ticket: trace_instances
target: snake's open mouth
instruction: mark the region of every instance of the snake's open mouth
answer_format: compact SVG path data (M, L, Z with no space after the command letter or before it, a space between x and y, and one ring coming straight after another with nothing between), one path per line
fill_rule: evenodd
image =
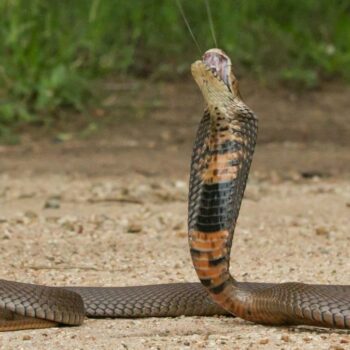
M213 73L223 81L228 88L230 88L231 59L220 49L215 48L209 50L205 52L202 59L203 63L209 68L210 68Z

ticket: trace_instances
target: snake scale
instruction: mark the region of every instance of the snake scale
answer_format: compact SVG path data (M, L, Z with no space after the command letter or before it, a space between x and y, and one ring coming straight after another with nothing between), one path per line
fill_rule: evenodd
M296 325L300 324L350 329L350 286L330 285L309 285L301 283L286 283L280 284L237 282L229 272L230 254L234 230L244 192L257 137L257 117L243 102L239 93L237 80L232 72L230 59L221 49L211 49L206 52L202 59L192 64L192 74L204 97L206 108L198 129L192 155L189 194L188 219L189 243L193 264L201 283L183 283L130 287L50 287L0 280L0 331L48 327L60 324L80 325L85 317L154 317L186 315L222 315L231 314L253 322L272 325Z

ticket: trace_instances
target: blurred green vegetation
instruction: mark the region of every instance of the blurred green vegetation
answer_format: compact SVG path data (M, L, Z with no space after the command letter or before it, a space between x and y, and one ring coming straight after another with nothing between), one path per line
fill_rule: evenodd
M187 73L190 64L199 54L184 24L175 0L62 0L58 1L36 0L1 0L0 5L0 137L5 138L15 124L22 123L47 124L56 118L59 111L63 106L80 110L86 106L87 96L94 95L95 80L110 74L172 79ZM350 0L309 0L305 1L285 0L209 0L219 45L228 52L240 72L250 75L264 82L283 81L298 87L314 87L325 79L350 80ZM182 1L186 15L203 51L214 46L204 0Z

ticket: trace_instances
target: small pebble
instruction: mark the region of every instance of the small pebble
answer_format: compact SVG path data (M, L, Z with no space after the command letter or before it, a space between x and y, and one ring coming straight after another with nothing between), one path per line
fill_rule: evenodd
M34 211L28 210L24 213L24 214L26 218L33 220L33 219L37 219L38 217L38 216Z
M12 235L10 231L8 230L4 230L4 231L1 237L2 239L7 240L13 237L12 236Z
M176 231L176 236L182 238L187 237L188 233L184 231L178 231L177 233Z
M289 336L285 334L281 336L281 340L283 340L285 342L289 342L290 340Z
M315 231L316 235L321 236L329 236L329 231L324 227L317 227Z
M134 224L130 224L127 230L128 233L138 233L142 231L142 226L140 224L132 223Z
M46 209L59 209L60 207L60 198L58 197L51 197L46 200L44 207Z

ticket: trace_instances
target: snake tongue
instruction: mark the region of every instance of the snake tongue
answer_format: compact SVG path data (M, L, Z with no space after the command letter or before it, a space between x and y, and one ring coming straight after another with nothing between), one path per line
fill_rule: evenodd
M218 49L211 49L206 51L202 59L204 64L216 75L230 88L230 76L231 62L229 58L222 50Z

